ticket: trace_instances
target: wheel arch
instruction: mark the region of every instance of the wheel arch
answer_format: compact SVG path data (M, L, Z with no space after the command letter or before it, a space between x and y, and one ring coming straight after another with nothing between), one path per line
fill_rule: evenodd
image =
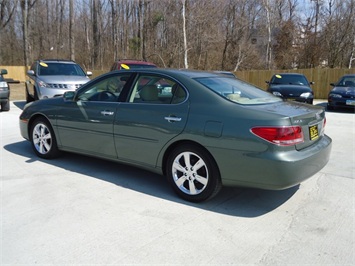
M162 159L162 171L164 176L166 176L167 172L167 161L171 153L174 149L180 145L184 145L187 144L193 146L198 147L202 149L207 153L208 153L213 161L219 172L220 174L220 170L218 165L215 159L211 153L206 147L195 141L189 140L180 140L171 144L166 150Z
M31 132L30 132L33 122L39 118L42 118L46 120L52 128L53 131L54 129L54 128L52 124L48 118L45 115L38 113L32 116L31 117L28 122L27 131L27 135L28 133L29 138L31 138Z

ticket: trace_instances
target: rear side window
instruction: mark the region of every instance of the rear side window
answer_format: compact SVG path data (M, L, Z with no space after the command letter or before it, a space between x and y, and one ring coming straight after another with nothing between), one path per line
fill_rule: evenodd
M176 82L170 79L163 77L155 75L141 75L134 84L132 92L129 101L133 103L156 104L176 104L182 102L186 99L187 95L185 90Z
M278 102L282 101L282 99L271 94L250 84L234 78L222 77L210 77L206 78L197 78L196 80L203 85L208 88L214 91L218 94L227 99L236 103L245 105L256 104L262 104L269 103Z

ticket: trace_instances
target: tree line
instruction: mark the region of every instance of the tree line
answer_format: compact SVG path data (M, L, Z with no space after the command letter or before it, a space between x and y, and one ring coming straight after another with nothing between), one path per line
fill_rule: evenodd
M0 65L30 65L33 60L49 58L72 59L88 69L104 70L109 68L115 59L135 59L151 61L161 67L226 70L233 71L255 69L282 69L323 67L336 68L352 68L355 60L355 0L0 0Z

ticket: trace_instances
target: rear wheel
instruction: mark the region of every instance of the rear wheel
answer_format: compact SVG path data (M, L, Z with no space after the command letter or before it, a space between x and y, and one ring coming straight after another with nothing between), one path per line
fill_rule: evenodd
M174 190L181 198L193 202L200 202L212 198L218 193L222 186L219 170L214 160L210 154L201 147L184 144L176 148L170 155L167 162L167 173L168 179Z
M42 118L38 118L32 123L30 131L30 139L34 150L37 156L45 159L49 159L57 157L59 155L59 151L57 145L54 133L52 127L46 119L41 117Z

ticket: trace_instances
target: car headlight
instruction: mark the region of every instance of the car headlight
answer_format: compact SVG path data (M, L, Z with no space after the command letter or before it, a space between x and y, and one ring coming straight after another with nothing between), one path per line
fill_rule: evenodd
M330 92L329 97L334 98L341 98L343 97L339 94L331 93Z
M280 97L282 97L282 94L280 92L276 91L272 92L273 94L274 95Z
M312 93L310 92L304 92L306 93L302 93L300 96L300 97L307 98L312 96Z
M49 87L49 85L43 81L39 81L38 84L40 87L45 87L43 88Z
M4 88L8 88L7 82L0 82L0 87Z

